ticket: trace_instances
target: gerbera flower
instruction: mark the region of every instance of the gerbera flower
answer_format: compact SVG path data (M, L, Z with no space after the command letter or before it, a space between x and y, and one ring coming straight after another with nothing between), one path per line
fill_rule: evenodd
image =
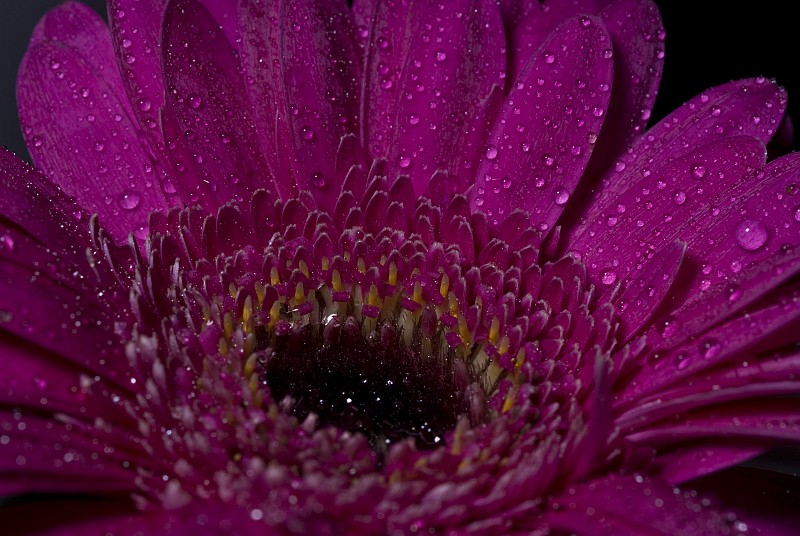
M58 533L412 534L683 534L792 533L785 493L768 496L770 509L729 493L733 487L761 495L777 481L756 469L721 472L776 445L800 442L798 387L799 158L795 153L767 163L765 146L780 126L787 98L775 82L747 79L708 90L645 131L661 71L664 34L657 9L649 0L514 2L315 1L109 0L109 27L89 9L71 2L48 14L36 28L18 77L21 124L37 169L2 153L0 341L2 345L0 452L2 494L23 501L4 506L9 514L68 506L69 514L43 523Z

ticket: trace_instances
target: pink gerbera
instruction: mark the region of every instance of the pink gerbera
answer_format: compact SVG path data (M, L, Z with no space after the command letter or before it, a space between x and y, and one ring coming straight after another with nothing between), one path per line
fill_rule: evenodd
M6 152L0 156L0 493L9 498L0 511L23 531L65 534L792 534L798 518L791 508L795 481L754 469L729 469L775 445L800 443L798 328L800 324L800 154L766 162L766 145L781 124L787 97L775 83L761 78L732 82L705 92L645 131L661 73L664 31L651 0L514 1L306 0L108 0L110 28L86 6L70 2L48 14L36 28L18 77L19 115L36 170Z

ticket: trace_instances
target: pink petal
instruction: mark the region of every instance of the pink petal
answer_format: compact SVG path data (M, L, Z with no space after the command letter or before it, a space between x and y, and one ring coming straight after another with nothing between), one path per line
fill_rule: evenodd
M51 183L34 168L5 149L0 149L0 211L3 215L3 219L10 222L18 229L23 230L40 244L44 244L59 251L62 258L68 259L73 266L82 266L85 261L85 252L89 244L83 227L88 223L88 213L72 199L68 198L59 188ZM13 251L14 245L4 240L5 248Z
M193 154L188 164L192 166L200 180L200 184L182 182L175 185L181 190L185 199L193 202L202 197L215 200L218 207L231 199L243 202L256 187L272 188L271 180L266 173L266 166L255 143L255 134L252 122L242 102L246 102L246 94L237 68L239 60L217 24L205 8L196 0L174 0L168 4L163 24L162 49L165 81L167 88L167 107L181 134L180 140Z
M625 342L630 341L646 324L652 317L666 296L677 276L679 270L683 263L686 246L684 242L677 241L664 247L652 254L652 258L640 262L634 271L634 275L624 278L627 285L617 302L618 312L623 328L623 334Z
M609 4L610 0L557 0L545 2L517 2L516 6L504 6L504 18L509 26L508 43L508 53L509 57L507 78L512 85L516 82L531 58L548 38L553 30L567 20L579 14L590 15L597 15L605 6Z
M339 192L341 178L335 174L335 162L341 137L358 131L357 99L360 76L360 67L350 13L342 1L315 1L305 2L288 0L277 5L260 6L248 1L241 2L239 8L239 23L242 34L242 60L247 81L246 88L254 109L260 143L278 180L277 189L283 198L294 196L298 189L312 192L318 204L327 210L332 210Z
M648 337L652 346L662 348L672 348L690 338L695 338L715 324L719 323L752 304L756 301L795 277L800 271L800 250L784 255L777 255L756 263L752 267L737 274L703 292L695 294L678 309L671 313L659 325L651 327Z
M763 445L754 446L754 442L730 440L723 444L716 444L710 445L706 442L693 443L665 454L660 454L655 462L659 476L674 486L696 478L716 472L753 458L764 451Z
M568 487L561 497L556 497L548 511L543 516L543 522L549 527L566 533L651 536L671 534L687 536L728 533L737 534L731 530L730 518L703 503L700 498L690 492L679 492L663 481L642 476L620 476L612 474L586 483Z
M489 96L492 86L501 84L505 60L503 50L503 31L499 11L494 4L472 0L459 0L448 4L445 10L442 5L419 2L409 6L406 19L402 21L405 34L389 29L392 48L385 57L381 45L386 29L378 20L373 22L371 55L367 59L365 86L365 135L374 156L384 156L388 159L390 181L400 174L410 174L416 193L423 193L433 173L439 169L456 170L461 166L470 125L477 113L482 100Z
M142 239L147 230L147 213L167 206L156 164L140 142L139 133L114 89L106 85L103 75L94 72L78 52L53 42L47 41L32 45L23 60L18 77L18 96L21 123L33 159L37 166L68 193L81 199L83 206L100 215L107 228L117 241L123 241L131 231ZM70 113L60 113L67 108Z
M767 153L761 140L749 137L736 137L711 143L668 161L655 162L644 175L630 176L629 181L605 207L595 209L596 216L583 222L569 238L565 248L580 256L594 280L606 285L627 280L631 271L653 252L676 240L692 241L698 232L697 228L707 223L710 213L709 200L727 188L729 184L762 164ZM698 221L694 226L690 224L693 217Z
M728 189L709 200L710 212L688 221L687 226L699 228L695 235L687 238L689 250L710 273L697 278L686 287L689 295L707 285L706 281L713 283L725 280L744 269L777 253L800 244L800 185L796 179L800 169L800 153L793 153L772 162L762 170L755 171Z
M655 101L658 85L662 74L664 53L664 31L660 15L656 6L651 0L615 0L602 10L601 16L611 36L614 47L614 80L612 94L608 109L608 114L588 168L590 176L599 176L627 146L637 136L643 132Z
M161 20L167 0L108 0L109 23L118 65L128 99L138 123L152 147L157 147L164 142L159 127L159 114L165 103L165 96L163 76L161 68Z
M549 230L553 226L582 175L603 122L611 93L612 63L610 53L610 39L600 19L581 17L566 22L547 41L525 69L503 105L494 129L489 138L484 156L478 167L471 202L472 209L485 211L495 225L519 208L531 214L531 222L536 229Z
M749 467L736 467L695 481L690 484L704 494L714 496L724 508L734 509L738 520L748 526L748 534L756 534L760 536L789 536L797 534L797 506L800 493L797 477L793 475Z
M641 136L601 180L594 197L583 207L582 214L586 221L595 221L605 207L610 206L631 183L656 169L661 169L669 161L685 155L696 148L716 140L738 136L753 136L759 138L766 144L777 129L786 106L786 94L774 83L761 78L731 82L708 90L683 105ZM581 232L582 228L569 229L567 241L571 241L571 235Z

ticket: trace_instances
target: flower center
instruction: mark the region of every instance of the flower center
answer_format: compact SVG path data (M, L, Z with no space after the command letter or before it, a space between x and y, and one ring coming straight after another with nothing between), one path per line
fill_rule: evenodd
M335 314L322 323L288 326L278 331L260 355L263 381L267 384L272 398L302 421L310 414L317 416L319 426L333 425L341 429L364 434L377 452L383 452L392 443L407 437L413 437L418 448L430 448L439 445L446 433L454 428L460 415L468 413L471 375L452 349L446 348L430 352L431 333L426 337L420 323L414 324L409 337L392 319L380 322L374 329L350 315L343 321Z

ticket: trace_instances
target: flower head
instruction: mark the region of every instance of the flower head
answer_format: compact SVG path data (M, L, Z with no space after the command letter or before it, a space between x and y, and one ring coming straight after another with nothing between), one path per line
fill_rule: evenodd
M109 26L83 5L69 2L40 21L20 70L18 92L22 127L38 171L2 153L0 342L5 363L0 376L0 478L5 496L79 494L77 522L59 529L81 533L396 534L427 533L732 534L793 528L783 517L741 507L726 493L731 471L708 477L779 444L800 441L798 390L799 157L794 153L767 163L765 146L781 124L786 95L775 83L758 77L707 90L646 131L661 72L664 31L651 0L516 2L319 1L109 0ZM98 495L120 511L98 516Z

